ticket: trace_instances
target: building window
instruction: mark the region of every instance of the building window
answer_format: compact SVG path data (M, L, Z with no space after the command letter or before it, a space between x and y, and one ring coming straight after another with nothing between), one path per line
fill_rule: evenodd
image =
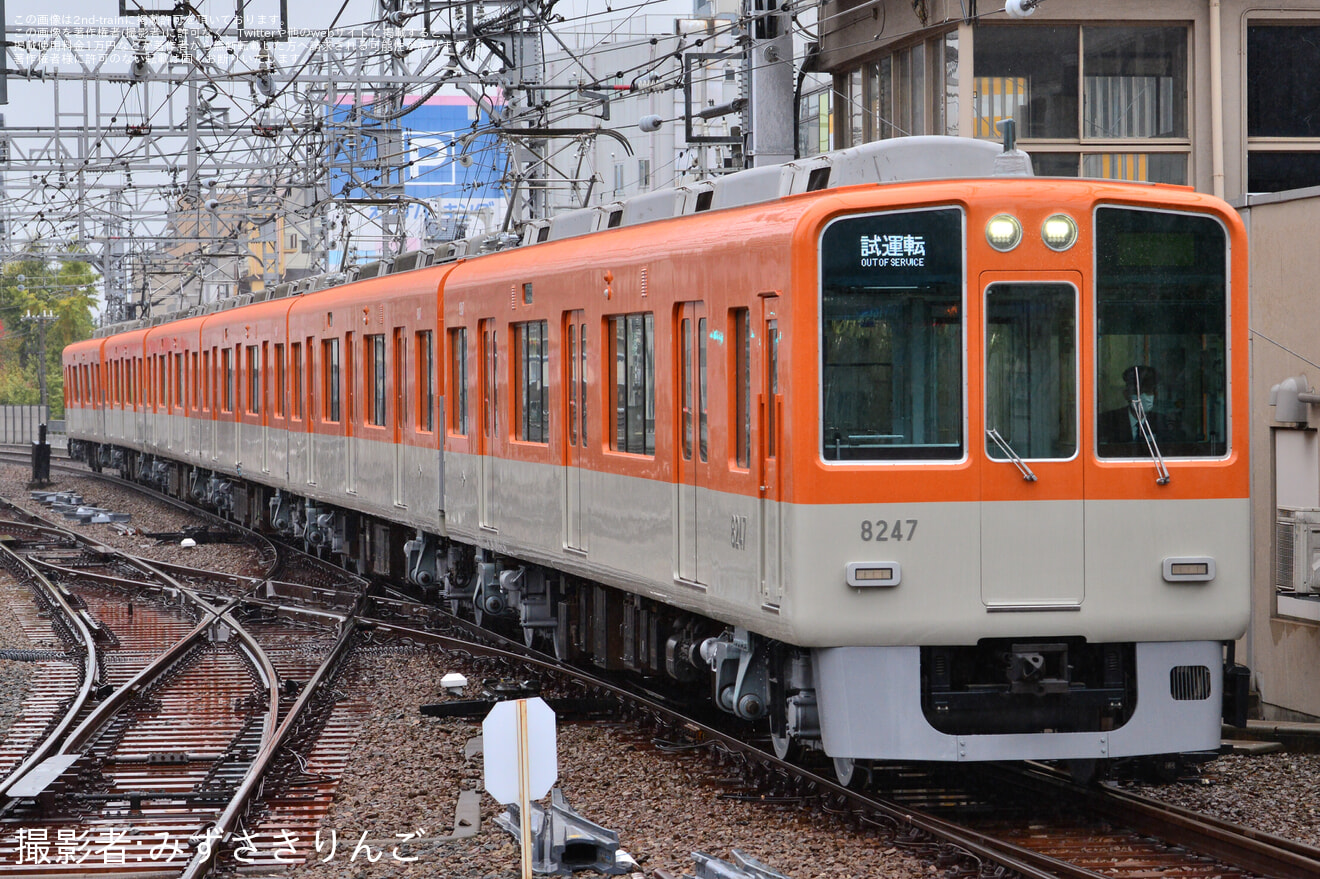
M1023 148L1030 151L1038 176L1080 176L1186 184L1190 151L1187 116L1188 76L1187 29L1179 27L1091 26L1013 26L985 26L977 29L974 56L973 105L974 137L1001 139L1001 122L1015 119Z
M547 443L549 438L548 376L549 367L547 321L533 321L515 325L515 361L519 373L515 386L517 395L515 405L518 415L519 439L529 442Z
M624 167L622 163L615 163L613 167L613 179L614 181L613 194L617 196L623 192L625 184Z
M651 186L651 163L650 159L638 159L638 186L639 190L649 190Z
M386 353L385 336L381 334L364 335L364 357L367 367L367 372L365 384L367 393L366 414L368 424L375 426L384 426L386 422Z
M449 331L451 362L450 372L451 432L457 435L466 435L468 431L468 393L466 328L456 328Z
M957 134L958 46L957 31L951 32L893 51L849 73L842 88L849 124L842 134L849 139L844 146L909 135Z
M340 418L340 376L339 339L329 339L322 342L323 356L323 420L337 422Z
M1248 161L1246 189L1252 192L1274 192L1320 185L1320 84L1313 73L1320 62L1320 26L1253 24L1247 28L1247 117Z
M654 318L653 313L638 313L609 318L609 357L614 366L615 379L611 389L611 407L615 415L615 427L611 440L611 448L617 451L651 455L655 450Z
M248 412L252 414L259 414L261 406L261 363L258 346L247 346L247 361L246 366L248 381L247 396Z

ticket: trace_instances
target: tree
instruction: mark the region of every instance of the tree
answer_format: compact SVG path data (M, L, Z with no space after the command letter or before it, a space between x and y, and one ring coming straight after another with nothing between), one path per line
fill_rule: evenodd
M41 253L33 251L16 261L6 264L0 272L0 394L0 405L37 405L40 401L39 382L42 369L46 374L48 398L52 418L63 417L63 379L61 354L65 345L91 337L94 328L93 311L96 301L95 284L98 278L87 263L75 261L49 262ZM26 315L52 315L49 321L24 320ZM44 329L45 362L41 362L39 354Z

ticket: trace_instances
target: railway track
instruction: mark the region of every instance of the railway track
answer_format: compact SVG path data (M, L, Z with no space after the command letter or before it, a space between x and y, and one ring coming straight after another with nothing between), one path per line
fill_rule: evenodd
M710 751L722 776L736 768L739 780L727 796L790 803L841 814L860 824L887 826L904 839L921 839L938 848L936 863L952 875L984 874L989 863L1023 877L1142 877L1157 876L1291 877L1320 875L1320 851L1105 788L1079 788L1042 769L1013 772L997 769L885 767L870 794L841 787L823 775L780 760L723 729L677 711L652 694L564 667L550 656L528 650L517 637L490 642L491 634L438 610L378 594L359 607L378 638L430 644L483 656L508 668L511 677L533 672L558 681L572 676L575 690L616 700L659 738ZM290 799L272 797L263 820L252 825L267 845L311 803L328 803L333 790L333 776L349 748L332 744L351 737L352 720L347 718L342 736L328 715L321 728L329 731L326 763L303 765L286 776L283 789ZM245 626L259 630L263 620L279 613L301 617L303 626L324 618L347 619L355 592L332 581L312 588L289 584L285 594L268 587L260 597L244 596ZM310 660L299 666L291 655L307 649L307 641L284 652L281 679L298 680L310 671ZM366 704L342 709L345 716L367 711ZM242 594L245 584L236 580L232 588ZM298 824L310 836L313 824Z

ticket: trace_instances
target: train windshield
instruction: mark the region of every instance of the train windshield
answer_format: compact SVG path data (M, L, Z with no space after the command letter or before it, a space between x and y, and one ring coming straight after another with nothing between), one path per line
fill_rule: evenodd
M1097 454L1103 458L1143 458L1151 456L1139 420L1145 420L1163 457L1218 457L1227 454L1227 299L1228 245L1226 229L1216 220L1206 216L1102 206L1096 212L1097 390Z
M940 208L849 217L834 221L821 238L821 391L822 457L831 461L906 460L958 460L964 455L963 414L963 215L958 208Z

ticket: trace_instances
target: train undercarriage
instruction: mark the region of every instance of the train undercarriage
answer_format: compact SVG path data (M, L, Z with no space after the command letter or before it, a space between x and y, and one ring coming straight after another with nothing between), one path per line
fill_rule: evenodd
M482 624L521 630L524 643L566 660L694 688L709 680L711 699L722 710L767 731L773 751L783 759L799 759L811 751L824 751L811 650L795 647L628 592L226 474L127 449L72 440L69 453L98 471L108 468L170 496L185 499L245 527L271 532L300 543L310 553L431 603L442 603ZM1109 731L1125 724L1136 708L1136 658L1133 644L1091 644L1077 639L984 641L976 646L920 648L920 705L911 719L955 737L1021 733ZM1245 676L1225 676L1225 718L1245 720ZM868 782L867 761L834 757L832 766L840 783L857 786ZM1161 755L1151 759L1158 774L1174 777L1187 760L1211 759L1214 755ZM1096 773L1097 761L1075 761L1074 774L1088 778Z

